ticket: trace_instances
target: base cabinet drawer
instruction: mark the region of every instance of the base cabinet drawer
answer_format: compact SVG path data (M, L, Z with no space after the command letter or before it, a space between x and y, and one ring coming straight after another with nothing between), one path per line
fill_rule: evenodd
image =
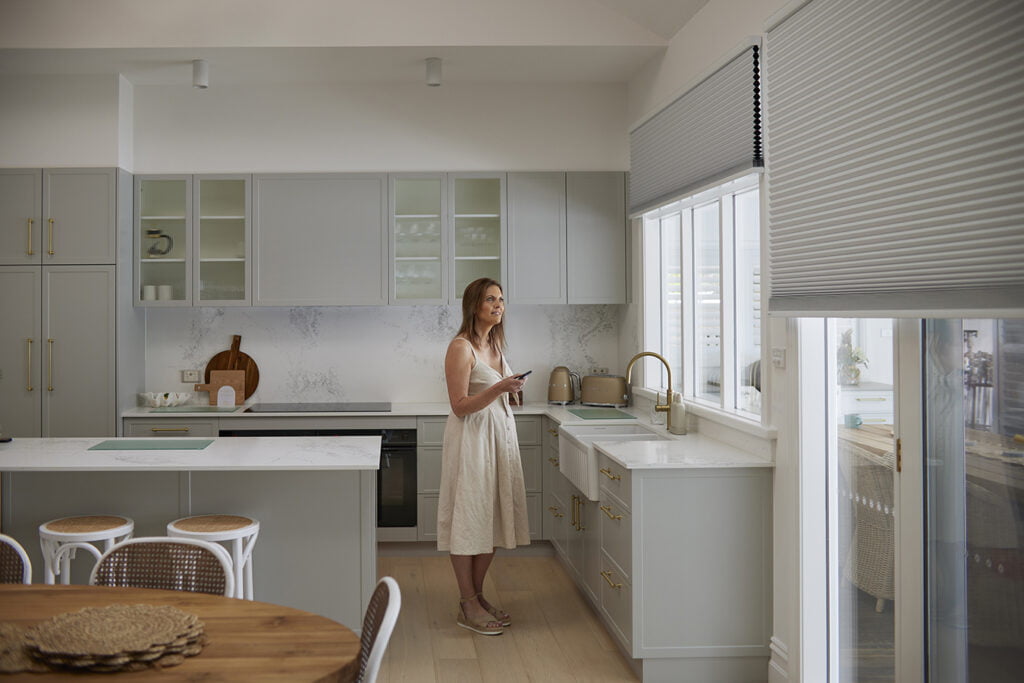
M438 494L418 494L417 499L417 540L422 541L437 541L437 526Z
M632 506L631 471L615 462L601 453L599 459L599 472L598 477L599 487L613 495L628 509Z
M124 423L124 435L131 437L216 437L220 433L217 420L190 420L186 422L175 422L168 420L159 420L141 421L131 420Z
M631 578L627 569L631 566L631 515L614 499L602 494L602 500L598 503L600 512L599 519L601 539L601 547L608 556L622 568L626 568L625 574L627 579Z
M614 628L618 631L618 637L625 643L632 643L632 586L622 570L606 553L602 553L600 567L600 604L601 608Z

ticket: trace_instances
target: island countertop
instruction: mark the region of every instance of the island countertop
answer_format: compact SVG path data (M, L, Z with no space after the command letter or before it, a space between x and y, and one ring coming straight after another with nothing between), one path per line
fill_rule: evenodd
M17 438L8 443L0 443L0 471L12 472L83 471L236 471L378 470L382 438L378 436L304 436L300 437L253 437L171 438L152 439L155 449L143 447L120 450L89 450L94 446L106 442L118 442L123 445L145 443L151 439L123 438ZM209 445L201 449L184 448L189 444L210 441ZM177 443L184 447L173 448Z

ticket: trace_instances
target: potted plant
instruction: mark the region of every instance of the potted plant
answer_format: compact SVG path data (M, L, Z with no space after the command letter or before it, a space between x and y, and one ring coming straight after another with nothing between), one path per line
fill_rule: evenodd
M842 385L858 385L860 380L860 366L868 367L868 360L861 347L854 347L852 341L853 329L849 329L841 334L841 341L837 350L838 381Z

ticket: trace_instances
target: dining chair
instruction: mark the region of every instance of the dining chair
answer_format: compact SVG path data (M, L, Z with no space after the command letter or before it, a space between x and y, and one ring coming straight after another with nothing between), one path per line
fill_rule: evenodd
M398 617L401 605L401 596L398 584L392 577L382 577L378 582L370 600L363 620L359 658L359 672L356 680L360 683L375 683L386 648Z
M201 540L161 537L140 537L124 541L100 555L90 577L90 585L162 589L205 593L234 597L234 578L231 559L226 550L219 545ZM67 544L60 552L70 552L75 545L94 554L99 554L91 544Z
M31 563L23 547L14 538L0 533L0 583L10 584L15 583L30 584L32 572Z

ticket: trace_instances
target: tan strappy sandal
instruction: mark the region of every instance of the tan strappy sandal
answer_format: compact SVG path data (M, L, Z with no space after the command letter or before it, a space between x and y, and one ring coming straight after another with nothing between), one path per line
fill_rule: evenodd
M501 635L504 631L500 622L498 621L474 622L469 620L464 611L464 604L477 598L476 594L468 598L459 599L459 613L456 620L457 625L479 634L488 636Z
M491 614L503 627L507 627L511 626L511 616L506 612L492 605L485 600L482 593L478 593L473 597L477 598L483 608Z

